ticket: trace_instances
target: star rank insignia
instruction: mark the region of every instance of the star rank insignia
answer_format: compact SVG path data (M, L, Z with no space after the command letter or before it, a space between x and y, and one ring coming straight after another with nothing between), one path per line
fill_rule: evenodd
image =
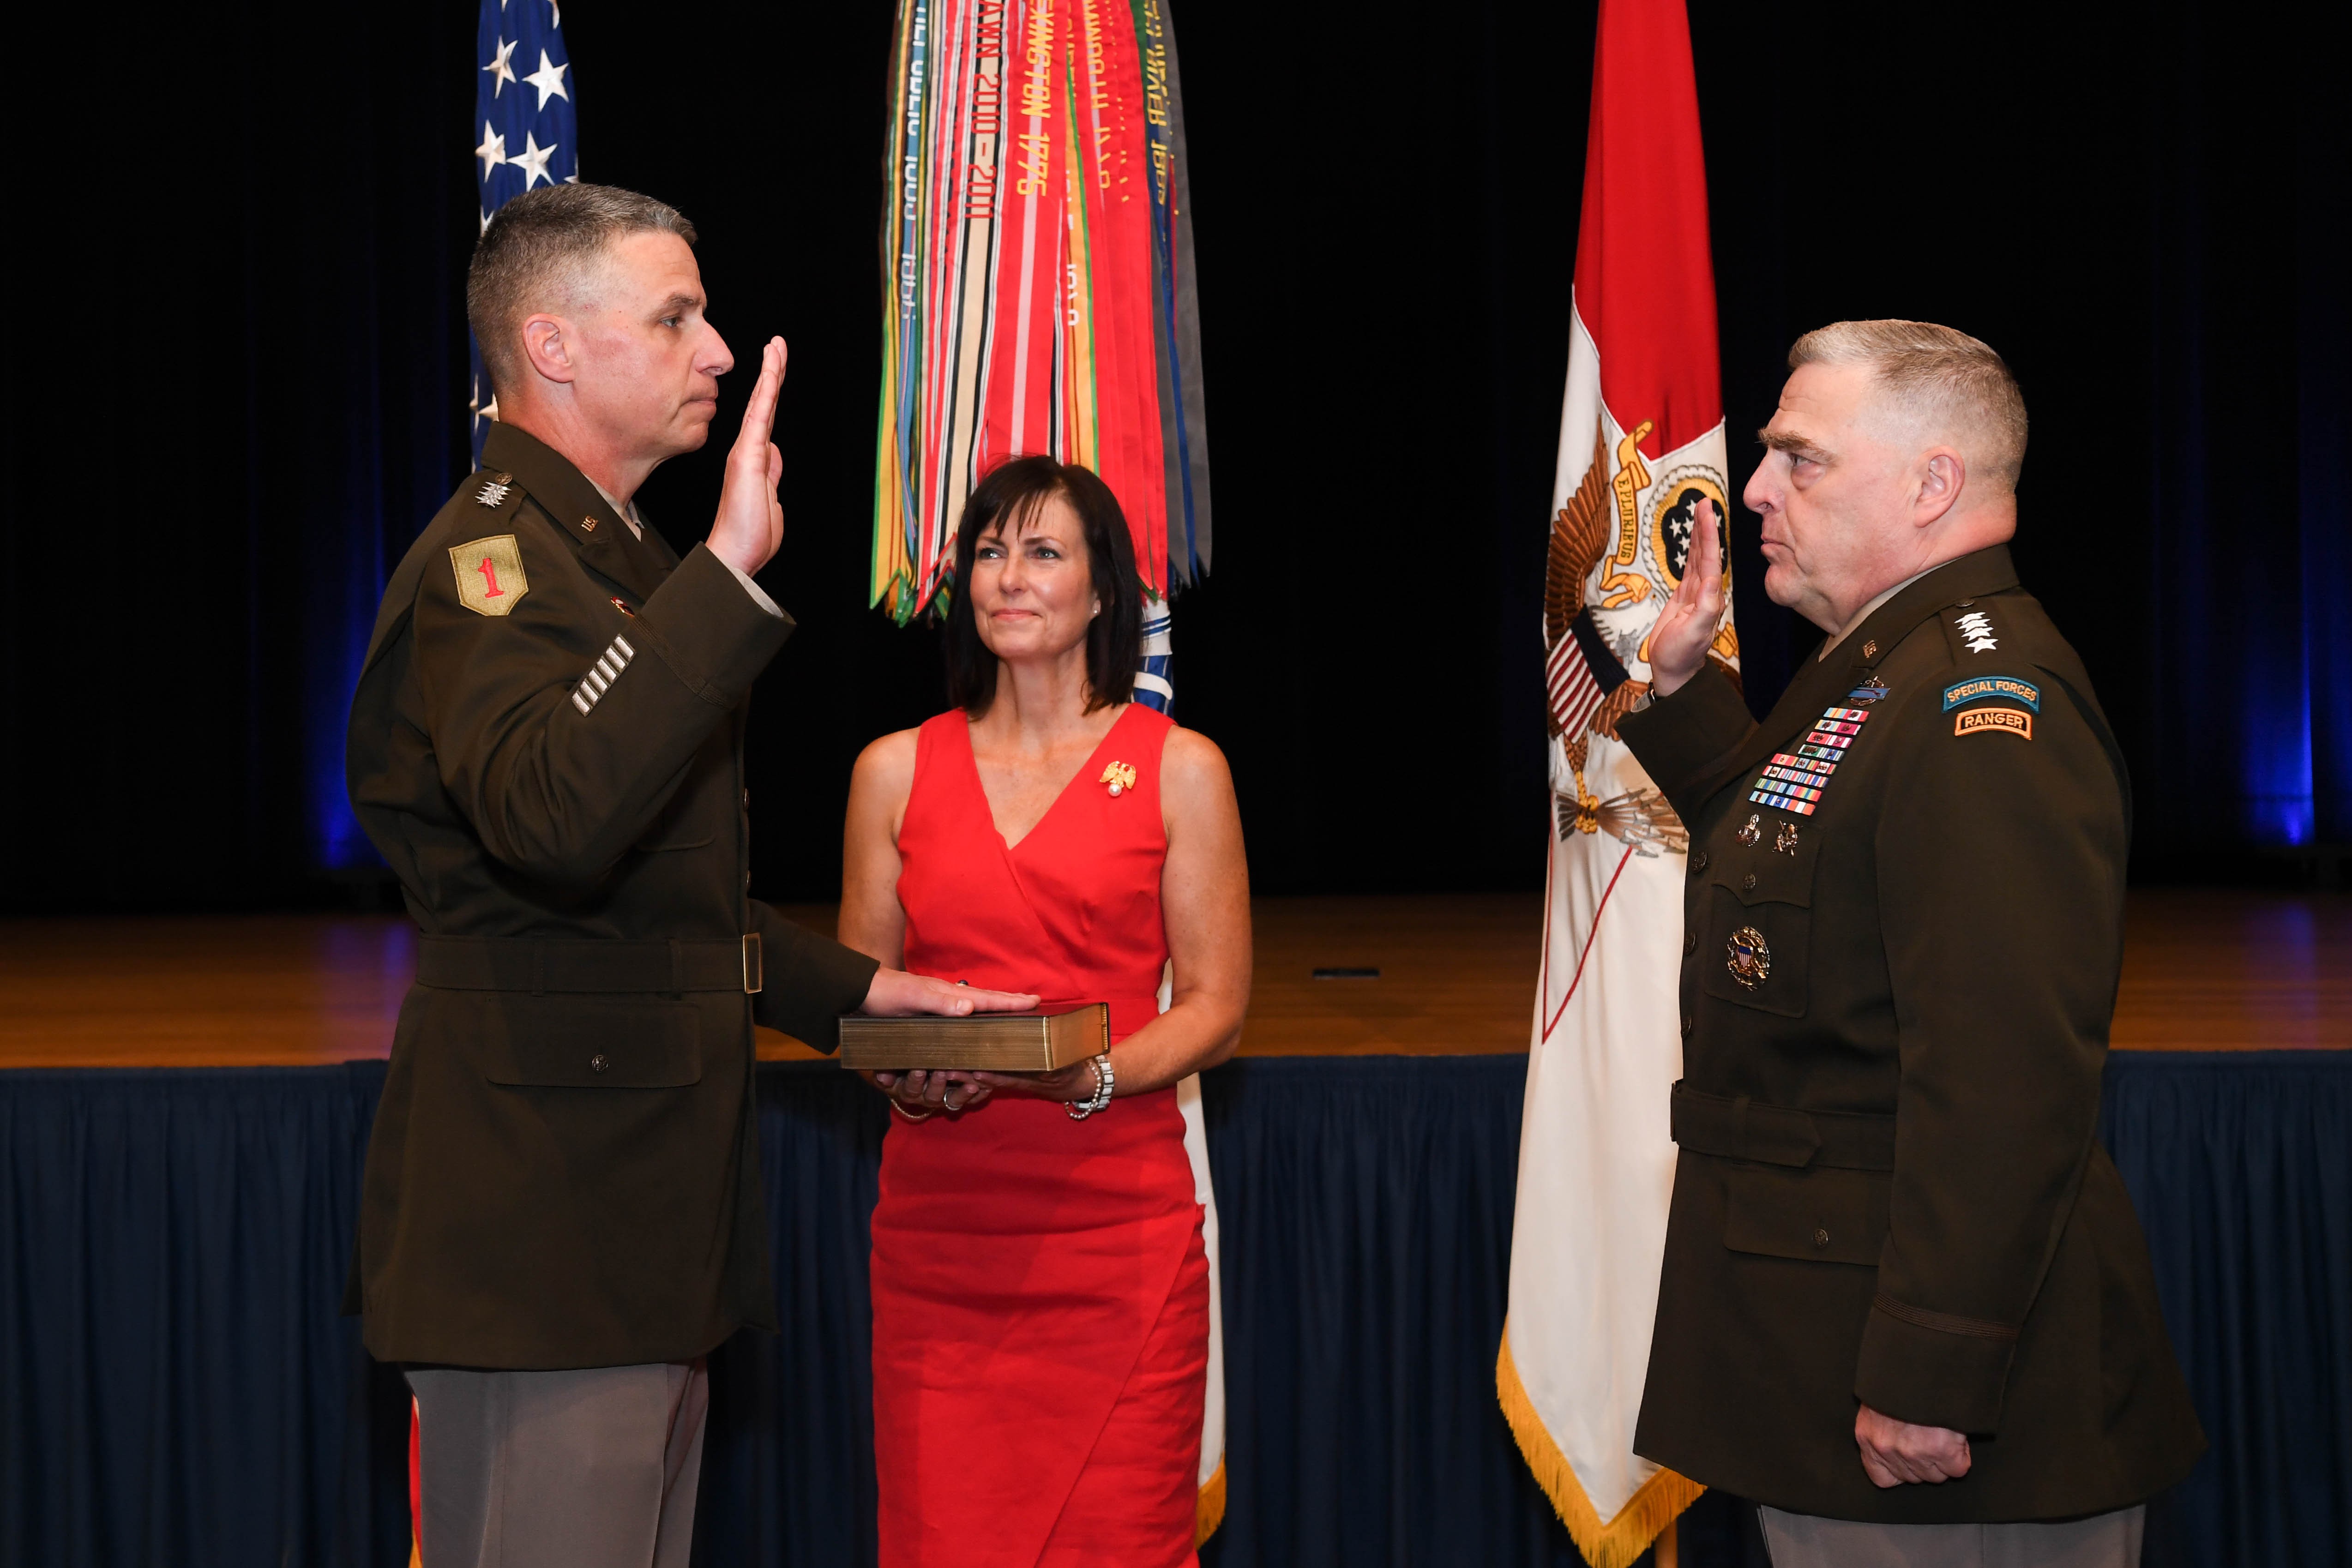
M486 508L495 510L503 505L511 488L511 476L500 473L483 483L476 497L477 503Z

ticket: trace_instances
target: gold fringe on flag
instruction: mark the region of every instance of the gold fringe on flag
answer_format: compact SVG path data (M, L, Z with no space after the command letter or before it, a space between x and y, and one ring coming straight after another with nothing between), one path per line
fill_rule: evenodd
M1206 1542L1222 1523L1226 1505L1226 1467L1221 1458L1212 1477L1199 1489L1196 1502L1195 1550Z
M1507 1321L1498 1354L1496 1375L1498 1400L1524 1458L1591 1568L1628 1568L1706 1489L1670 1469L1658 1469L1610 1521L1601 1521L1567 1459L1549 1435L1519 1378L1510 1352Z

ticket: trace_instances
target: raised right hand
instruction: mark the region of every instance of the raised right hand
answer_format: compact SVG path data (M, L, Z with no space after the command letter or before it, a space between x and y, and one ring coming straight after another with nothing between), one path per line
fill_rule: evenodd
M786 346L781 337L772 338L762 350L761 371L748 404L738 438L729 454L719 506L708 543L712 552L748 576L762 569L780 547L784 520L777 493L782 468L780 450L770 438L786 366Z
M1718 515L1711 499L1701 499L1696 509L1692 547L1676 590L1653 627L1649 641L1653 688L1661 697L1676 690L1702 669L1724 611L1723 567Z

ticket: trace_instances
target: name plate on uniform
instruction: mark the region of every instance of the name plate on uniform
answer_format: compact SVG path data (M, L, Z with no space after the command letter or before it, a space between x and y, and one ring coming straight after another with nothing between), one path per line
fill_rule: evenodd
M839 1061L843 1068L867 1071L953 1070L1000 1071L1051 1071L1108 1051L1108 1006L1099 1003L1062 1012L978 1013L962 1018L927 1016L881 1018L856 1015L841 1018Z

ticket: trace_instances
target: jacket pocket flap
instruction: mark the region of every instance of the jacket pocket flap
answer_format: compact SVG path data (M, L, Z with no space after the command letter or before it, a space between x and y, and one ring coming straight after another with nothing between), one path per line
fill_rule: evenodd
M1744 904L1780 903L1810 908L1814 869L1823 835L1819 827L1772 812L1764 812L1771 821L1759 821L1757 842L1716 856L1710 880L1735 895Z
M1891 1179L1883 1174L1826 1167L1794 1171L1741 1165L1724 1166L1726 1192L1725 1245L1729 1250L1805 1260L1877 1265L1887 1228Z
M486 1053L485 1075L490 1082L507 1085L628 1089L684 1087L701 1078L698 1013L692 1002L632 998L595 998L509 994L499 999L507 1023L505 1049Z

